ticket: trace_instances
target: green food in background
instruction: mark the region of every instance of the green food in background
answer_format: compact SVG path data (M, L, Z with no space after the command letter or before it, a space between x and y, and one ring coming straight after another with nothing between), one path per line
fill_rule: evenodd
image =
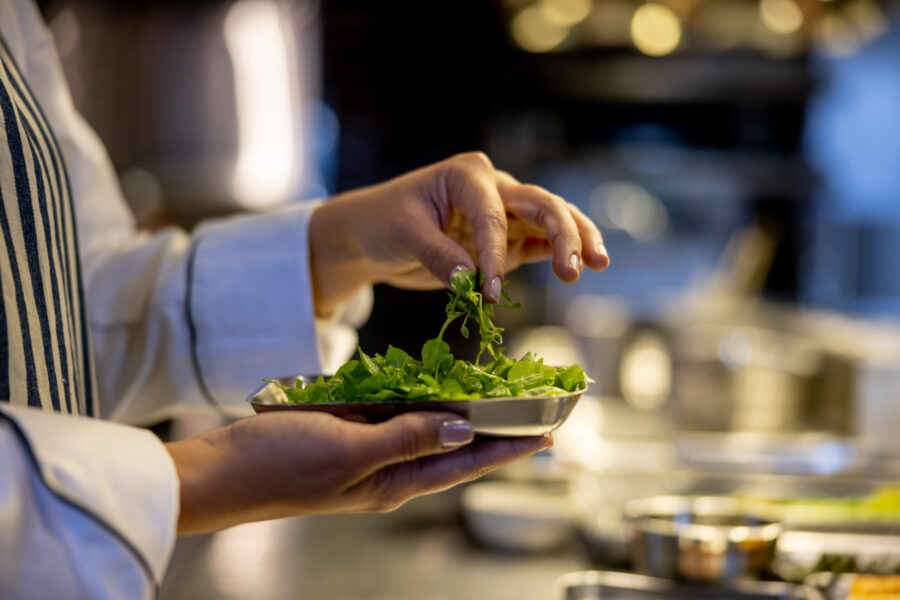
M389 400L466 400L484 398L555 395L585 389L587 378L579 365L560 368L550 367L530 352L518 360L507 357L497 344L502 343L502 329L493 323L493 305L484 302L480 290L483 283L483 275L472 270L465 270L452 275L450 300L446 306L447 317L437 337L426 342L421 350L421 359L414 358L402 350L390 345L384 355L367 355L359 348L359 358L346 363L330 378L319 377L316 381L305 385L297 378L294 389L268 379L282 388L291 403L366 402ZM442 338L448 326L462 316L461 331L468 338L470 321L477 325L480 337L480 350L474 363L454 358L449 346ZM478 363L486 350L493 360L483 366ZM512 310L518 310L522 303L497 305ZM504 301L511 301L504 289L501 293Z

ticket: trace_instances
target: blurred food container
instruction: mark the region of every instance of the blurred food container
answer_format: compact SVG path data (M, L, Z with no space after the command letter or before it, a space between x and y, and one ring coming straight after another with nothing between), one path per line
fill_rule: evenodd
M780 582L743 581L714 586L695 584L629 573L608 571L586 571L566 574L558 580L562 600L683 600L701 598L705 600L800 600L804 597L802 589L797 586Z
M758 578L768 570L772 558L776 540L783 527L771 516L767 507L759 503L728 497L657 496L633 501L626 506L625 515L630 527L630 553L633 566L638 572L671 579L676 578L714 583L744 578Z
M509 552L539 553L559 550L572 541L574 533L574 517L567 486L563 484L540 484L499 481L487 481L469 485L463 491L461 499L463 516L468 530L478 542L489 548Z

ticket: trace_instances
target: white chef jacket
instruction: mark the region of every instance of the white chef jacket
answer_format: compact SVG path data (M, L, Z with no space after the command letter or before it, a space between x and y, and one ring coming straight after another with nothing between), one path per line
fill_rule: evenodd
M86 311L96 375L97 411L108 422L16 405L16 398L0 398L0 598L153 598L172 551L178 514L178 480L169 454L155 436L131 425L148 424L190 409L209 409L210 403L235 412L246 411L244 397L266 376L331 371L355 347L355 328L368 316L372 290L365 289L326 322L314 319L306 228L315 203L297 204L270 214L233 217L203 224L191 235L174 228L153 235L137 231L102 143L74 109L50 35L31 0L0 0L0 33L59 143L68 172L77 233Z

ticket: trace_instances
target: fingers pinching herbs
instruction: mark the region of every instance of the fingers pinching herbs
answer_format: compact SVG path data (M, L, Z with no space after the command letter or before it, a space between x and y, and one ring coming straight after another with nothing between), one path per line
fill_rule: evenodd
M582 256L584 244L581 234L582 230L571 210L571 206L561 198L538 186L516 183L508 177L498 177L498 187L507 212L520 219L532 230L548 239L553 253L553 269L559 278L568 283L576 281L583 270Z
M449 285L452 274L459 270L475 268L472 259L464 248L445 234L435 222L424 219L410 224L404 231L405 243L412 255L436 278L445 285Z
M485 273L484 295L489 301L496 302L500 300L500 290L505 271L507 231L506 211L497 186L494 168L487 156L480 152L473 152L452 157L444 163L446 193L450 203L465 217L472 229L475 241L478 267Z

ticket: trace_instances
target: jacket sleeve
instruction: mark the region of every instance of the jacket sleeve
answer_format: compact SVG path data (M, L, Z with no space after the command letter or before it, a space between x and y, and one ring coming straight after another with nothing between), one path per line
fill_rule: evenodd
M173 547L178 513L178 481L170 456L160 441L147 431L107 422L0 404L0 520L0 597L23 599L66 598L108 600L155 597Z
M121 195L115 173L102 143L74 108L49 32L30 1L10 0L18 8L19 28L4 27L14 52L62 147L71 185L96 367L102 417L132 424L152 423L186 410L218 406L240 413L248 411L244 400L265 378L333 370L356 346L355 328L368 316L372 289L364 289L330 320L317 322L314 316L308 254L307 226L316 203L294 204L268 214L244 215L203 224L191 234L174 228L151 234L137 231L132 216Z

